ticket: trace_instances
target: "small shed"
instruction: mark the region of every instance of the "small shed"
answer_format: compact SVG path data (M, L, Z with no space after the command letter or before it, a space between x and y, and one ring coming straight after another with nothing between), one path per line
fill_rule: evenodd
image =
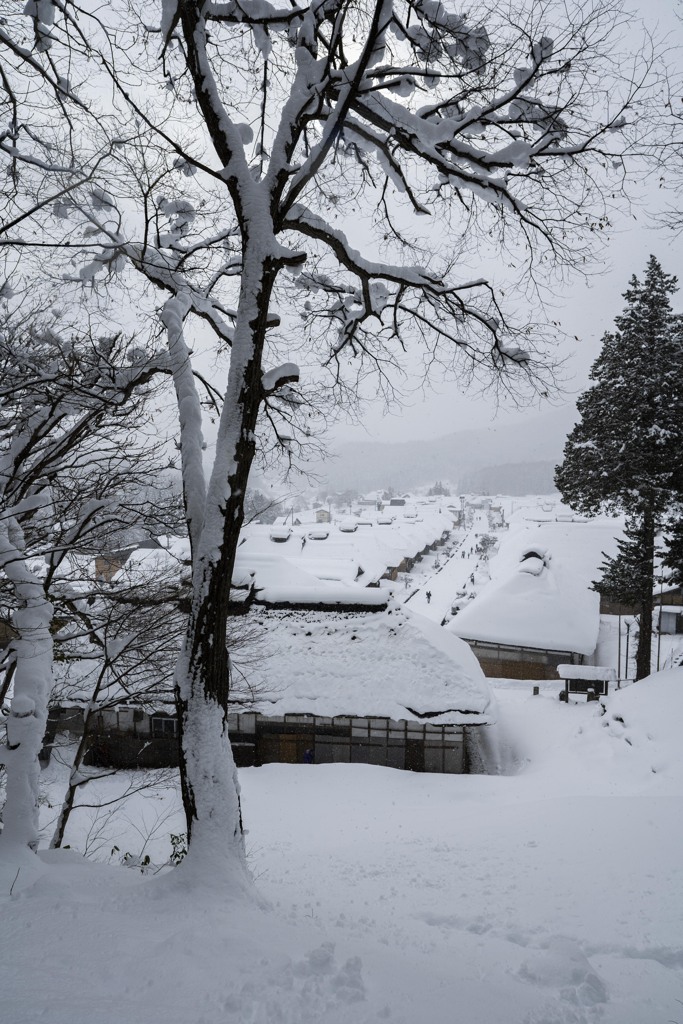
M658 606L658 613L659 617L658 622L660 633L668 635L676 635L683 634L683 606L675 604L663 604Z
M558 694L561 701L568 702L570 694L585 694L588 700L596 699L600 696L606 696L609 691L609 684L616 681L616 672L614 668L602 666L562 664L557 667L558 677L565 682L565 689Z

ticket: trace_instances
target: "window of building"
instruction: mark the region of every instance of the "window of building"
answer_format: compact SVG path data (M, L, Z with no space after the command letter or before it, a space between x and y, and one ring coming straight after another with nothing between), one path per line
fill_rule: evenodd
M176 718L172 717L153 716L151 719L151 728L152 736L156 738L171 738L178 735L178 724Z

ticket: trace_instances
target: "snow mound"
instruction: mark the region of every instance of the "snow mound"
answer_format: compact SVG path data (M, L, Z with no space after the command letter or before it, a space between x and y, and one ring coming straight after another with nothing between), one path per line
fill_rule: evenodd
M677 668L653 674L624 689L616 691L601 702L606 710L602 725L608 731L610 736L624 743L631 748L632 756L643 761L643 766L654 774L669 772L683 777L683 752L681 744L681 734L683 730L683 668Z
M598 703L587 703L582 696L566 705L557 699L561 684L548 682L537 696L523 694L506 680L506 685L496 688L497 722L479 736L479 751L488 772L523 776L533 786L542 778L555 794L571 795L589 792L593 794L678 794L683 783L683 668L660 672L622 689L614 689Z

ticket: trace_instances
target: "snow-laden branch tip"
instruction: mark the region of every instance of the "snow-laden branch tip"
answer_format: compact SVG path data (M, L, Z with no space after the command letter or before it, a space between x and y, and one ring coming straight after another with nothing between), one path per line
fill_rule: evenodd
M262 390L264 395L272 395L285 385L298 382L300 378L300 371L298 366L292 362L288 362L277 367L265 372L262 377Z

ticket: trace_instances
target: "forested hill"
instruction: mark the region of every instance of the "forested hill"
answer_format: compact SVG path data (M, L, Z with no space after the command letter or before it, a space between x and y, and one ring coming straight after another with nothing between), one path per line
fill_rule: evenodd
M378 487L392 487L400 491L431 483L438 479L450 482L459 489L514 493L541 493L552 490L553 468L561 461L565 437L578 416L574 406L566 406L543 414L533 414L514 423L493 421L490 427L453 433L430 441L403 442L391 444L368 441L342 444L323 465L310 468L334 490L352 488L362 491Z

